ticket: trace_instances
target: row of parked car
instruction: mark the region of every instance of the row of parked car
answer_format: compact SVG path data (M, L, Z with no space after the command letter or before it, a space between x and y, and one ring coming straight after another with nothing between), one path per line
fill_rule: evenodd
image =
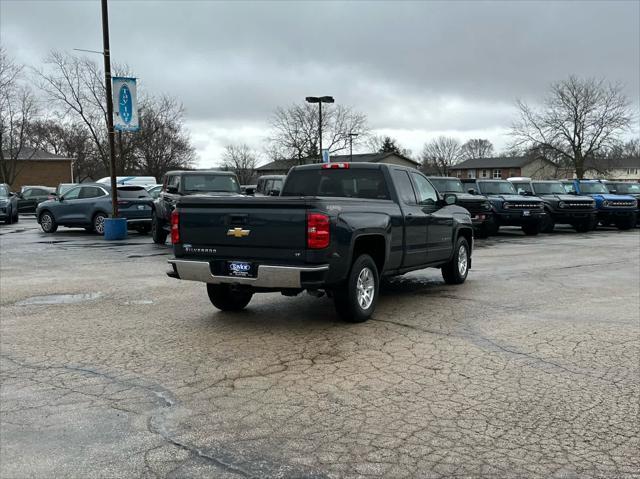
M476 237L481 238L496 234L501 226L520 226L526 235L552 232L557 224L569 225L581 232L593 230L599 225L630 229L639 222L640 183L603 180L532 180L528 178L490 179L461 179L450 177L427 177L440 195L449 194L455 195L457 204L470 212ZM154 177L117 177L119 214L127 219L130 228L144 234L152 232L155 243L164 243L170 232L172 211L180 197L197 194L220 196L278 196L282 190L286 175L272 175L260 177L255 185L240 185L234 173L217 171L173 171L167 173L162 184L157 184ZM99 234L104 233L104 220L111 213L111 187L109 177L96 182L78 184L64 183L55 188L43 186L24 186L19 193L10 193L8 185L0 183L0 219L7 223L18 221L20 213L35 213L42 230L48 233L55 232L59 226L81 227Z

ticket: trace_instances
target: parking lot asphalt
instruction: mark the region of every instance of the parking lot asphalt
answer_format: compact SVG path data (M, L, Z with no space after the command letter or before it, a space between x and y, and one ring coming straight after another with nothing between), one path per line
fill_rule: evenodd
M81 478L412 477L639 477L640 325L640 233L610 230L579 234L568 230L527 238L514 228L477 244L470 276L463 286L445 286L437 269L413 273L386 284L372 321L349 325L336 319L331 301L302 295L290 299L277 294L256 295L246 311L234 314L218 312L210 304L203 284L172 280L165 275L171 248L154 245L149 238L132 233L125 242L109 242L80 230L63 229L50 236L41 232L32 218L22 218L19 224L0 226L0 293L1 307L0 478L49 477Z

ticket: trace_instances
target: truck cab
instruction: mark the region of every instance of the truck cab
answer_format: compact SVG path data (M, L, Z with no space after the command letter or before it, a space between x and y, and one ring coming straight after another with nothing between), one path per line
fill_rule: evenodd
M556 224L569 224L579 232L585 232L594 228L596 221L596 210L595 201L591 197L574 195L566 193L562 183L556 180L549 180L543 181L539 180L533 181L529 178L523 177L507 178L514 186L519 194L527 196L537 196L543 200L546 214L541 226L541 232L550 233L554 230Z
M500 226L520 226L525 235L538 235L545 217L544 202L540 198L523 194L518 194L512 183L505 180L484 180L466 179L462 180L470 194L481 195L488 199L492 206L496 223L496 232Z
M636 222L636 214L638 202L634 196L611 194L605 185L600 180L575 180L566 180L562 182L567 192L574 195L584 195L592 198L596 201L597 218L600 224L604 226L614 225L619 229L624 230L632 228Z
M636 210L636 225L640 225L640 183L634 182L626 182L606 181L604 183L608 190L610 194L617 195L625 195L634 197L638 203Z

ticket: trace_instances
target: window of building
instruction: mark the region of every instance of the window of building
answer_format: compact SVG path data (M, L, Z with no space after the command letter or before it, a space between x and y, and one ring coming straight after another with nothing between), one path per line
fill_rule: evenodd
M496 179L501 179L502 177L501 170L499 169L494 169L493 172L493 178Z
M489 170L484 169L482 170L481 171L481 178L488 178L489 176Z
M470 170L468 170L467 178L474 179L476 178L476 170L472 169Z
M517 169L510 169L509 172L509 177L519 177L520 175L520 171Z

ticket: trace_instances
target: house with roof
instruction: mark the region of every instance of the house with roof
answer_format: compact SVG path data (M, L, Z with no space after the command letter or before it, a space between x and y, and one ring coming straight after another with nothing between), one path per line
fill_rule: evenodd
M392 152L386 152L384 153L375 153L336 155L330 156L330 162L356 162L379 163L393 164L415 168L419 168L419 162L400 154ZM261 166L256 169L258 176L269 175L286 175L291 167L301 164L309 164L317 162L317 158L304 158L301 163L294 160L276 160Z
M11 162L15 161L15 166L16 178L10 186L12 191L19 191L22 186L34 185L55 187L59 184L73 182L73 159L51 153L41 149L23 147L18 154L16 160L6 159L15 156L8 153L10 152L2 152L6 162Z
M602 159L597 162L597 167L592 165L586 165L585 178L605 178L618 181L640 181L640 157L636 156L621 158L614 158Z
M556 178L558 174L558 169L552 162L544 158L529 156L513 156L509 157L475 158L464 161L455 165L450 168L450 175L460 178L487 179L505 179L511 177L529 177L535 179L545 179Z

